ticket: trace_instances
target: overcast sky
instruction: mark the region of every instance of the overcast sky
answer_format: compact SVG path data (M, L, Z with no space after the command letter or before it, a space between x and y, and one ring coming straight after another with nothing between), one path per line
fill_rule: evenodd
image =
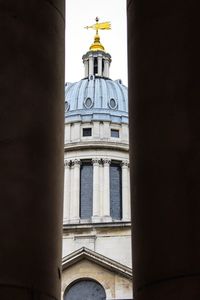
M110 21L111 23L112 30L108 30L100 31L101 43L104 45L106 52L110 53L112 57L112 61L110 71L110 78L114 80L118 79L122 79L123 83L127 86L127 34L126 30L127 26L126 21L126 0L66 0L66 72L65 76L66 82L73 82L78 81L84 77L84 70L81 56L87 52L94 39L95 31L91 29L84 29L85 26L94 24L96 16L100 18L99 22Z

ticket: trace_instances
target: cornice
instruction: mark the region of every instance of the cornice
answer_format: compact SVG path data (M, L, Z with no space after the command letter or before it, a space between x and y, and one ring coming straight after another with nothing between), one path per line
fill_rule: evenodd
M101 266L110 271L112 271L121 275L129 279L132 279L132 269L105 256L91 250L85 247L83 247L79 249L68 255L63 258L62 263L62 267L63 271L67 268L80 261L83 259L87 259L92 262L96 263L96 264Z
M88 141L79 141L71 143L66 143L64 147L65 152L66 151L70 151L86 149L107 149L118 150L126 152L129 152L129 145L125 143L108 142L104 141L92 141L86 140Z
M131 222L129 221L120 221L118 222L108 222L102 223L104 222L96 223L79 223L73 224L67 223L69 224L63 224L63 231L70 229L82 229L99 228L113 228L130 227L131 229Z

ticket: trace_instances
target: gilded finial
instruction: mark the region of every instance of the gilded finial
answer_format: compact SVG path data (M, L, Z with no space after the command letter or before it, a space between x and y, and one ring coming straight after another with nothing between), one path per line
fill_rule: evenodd
M100 42L100 37L98 31L101 30L110 30L111 28L111 23L109 22L105 22L99 23L99 19L97 16L95 20L96 22L96 23L90 26L87 26L83 28L96 30L96 34L94 38L94 43L90 46L90 50L94 51L103 50L104 50L104 48L102 44Z

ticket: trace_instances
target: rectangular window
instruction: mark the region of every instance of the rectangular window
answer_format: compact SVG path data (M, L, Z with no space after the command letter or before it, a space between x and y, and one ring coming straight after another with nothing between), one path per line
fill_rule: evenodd
M98 61L96 56L94 59L94 75L98 75Z
M92 128L83 128L83 136L92 136Z
M115 163L111 163L110 168L110 214L112 218L117 220L121 220L122 216L122 175L121 168L120 164Z
M81 164L80 177L80 218L83 219L87 219L91 217L92 216L93 204L92 206L93 198L93 165L89 162L84 162Z
M113 129L111 129L111 137L119 138L119 130Z

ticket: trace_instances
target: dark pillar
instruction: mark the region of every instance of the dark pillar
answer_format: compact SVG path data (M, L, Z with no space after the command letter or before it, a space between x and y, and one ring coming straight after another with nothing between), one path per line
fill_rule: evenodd
M17 299L24 300L34 299L41 300L60 299L61 228L62 214L63 167L63 148L64 64L64 0L1 0L0 5L0 106L0 253L0 299L5 300Z
M168 0L137 0L133 1L128 0L129 82L130 127L132 182L133 260L134 286L135 300L187 300L200 299L200 92L199 75L200 71L199 26L199 12L198 1Z

